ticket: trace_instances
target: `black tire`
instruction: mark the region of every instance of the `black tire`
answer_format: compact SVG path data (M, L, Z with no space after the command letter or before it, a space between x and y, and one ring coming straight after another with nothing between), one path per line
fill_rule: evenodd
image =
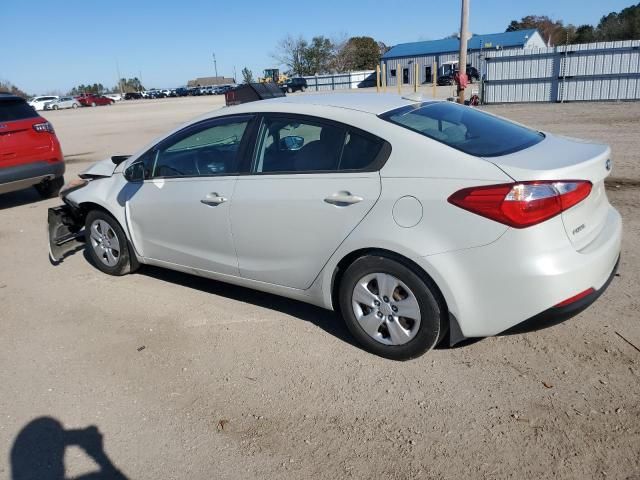
M58 105L54 105L53 108L53 110L58 110L59 109Z
M57 177L51 180L45 180L45 181L35 185L34 186L36 190L41 197L45 199L56 197L64 184L64 179L61 175L61 177Z
M287 88L287 93L293 93L293 89L290 87Z
M443 338L447 328L447 309L440 297L437 288L430 279L426 278L401 262L384 256L370 255L359 258L346 269L339 286L339 304L342 315L348 328L355 338L367 351L385 358L396 360L408 360L419 356L431 349ZM357 282L367 275L373 273L386 273L394 276L406 285L414 294L420 308L420 325L414 337L407 343L400 345L388 345L381 343L368 335L358 322L352 306L352 294Z
M131 254L131 246L128 241L127 238L117 220L107 212L100 210L92 210L86 215L85 222L85 235L87 251L93 265L104 273L115 276L121 276L135 271L140 266L135 256ZM91 237L91 225L98 220L106 222L115 234L121 247L117 259L117 263L113 266L108 266L104 262L98 255L94 249Z
M78 105L75 103L73 103L72 106L73 109L77 109Z

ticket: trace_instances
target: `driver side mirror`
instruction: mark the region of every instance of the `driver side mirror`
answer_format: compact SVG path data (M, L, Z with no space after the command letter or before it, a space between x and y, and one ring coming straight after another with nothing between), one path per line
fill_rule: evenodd
M296 151L301 149L304 144L304 138L300 136L287 136L282 138L281 138L279 143L280 145L280 150L291 151Z
M127 181L132 182L141 182L144 180L145 172L144 165L143 161L136 161L127 167L124 172L124 176Z

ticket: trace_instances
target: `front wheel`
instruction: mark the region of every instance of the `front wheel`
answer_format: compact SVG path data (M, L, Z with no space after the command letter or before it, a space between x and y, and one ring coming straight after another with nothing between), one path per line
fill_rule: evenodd
M116 219L106 212L99 210L92 210L87 215L85 221L85 235L88 252L93 264L101 271L110 275L119 276L129 273L138 268L136 257L131 255L127 238Z
M94 102L92 102L91 105L92 107L96 107L98 105Z
M75 109L77 109L78 108L78 104L74 103L73 105L72 103L72 108Z
M421 355L435 346L442 337L446 328L446 309L439 300L435 285L398 261L382 256L365 256L357 260L347 268L340 284L339 293L340 309L347 326L356 339L370 352L383 357L396 360L407 360Z

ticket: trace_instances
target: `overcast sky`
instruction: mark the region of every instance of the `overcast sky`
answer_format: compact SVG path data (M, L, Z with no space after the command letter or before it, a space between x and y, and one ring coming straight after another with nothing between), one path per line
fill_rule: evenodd
M29 93L35 94L55 90L66 91L77 84L99 82L110 88L117 83L117 64L123 77L140 76L146 88L183 86L191 78L214 75L213 51L216 55L219 75L233 76L235 66L239 78L242 67L247 66L258 76L264 68L275 66L271 54L279 40L286 34L325 35L330 37L366 35L390 45L406 42L442 38L459 29L460 1L404 0L396 8L390 0L381 7L371 1L331 0L297 2L237 0L213 1L183 0L179 1L113 0L101 3L75 0L4 0L0 9L0 29L3 47L0 59L0 79L10 81ZM504 31L511 20L530 14L546 15L575 25L597 23L604 14L632 5L634 1L608 0L604 1L584 0L470 0L470 30L475 33L492 33Z

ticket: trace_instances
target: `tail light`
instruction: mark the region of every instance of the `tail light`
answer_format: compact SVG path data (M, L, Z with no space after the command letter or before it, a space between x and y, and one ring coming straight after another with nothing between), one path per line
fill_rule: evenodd
M45 132L53 134L55 132L52 124L48 122L44 122L42 123L38 123L33 125L32 128L37 132Z
M459 207L474 213L515 228L525 228L545 221L557 215L582 201L590 194L592 186L591 182L579 180L562 180L560 181L533 181L465 188L453 194L448 198L449 202Z

